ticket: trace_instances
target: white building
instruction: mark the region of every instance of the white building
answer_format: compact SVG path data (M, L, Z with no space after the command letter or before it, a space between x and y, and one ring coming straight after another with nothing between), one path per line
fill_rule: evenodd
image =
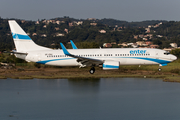
M171 47L176 48L177 48L177 44L175 43L170 43Z
M102 33L106 33L106 31L105 30L101 30L98 32Z

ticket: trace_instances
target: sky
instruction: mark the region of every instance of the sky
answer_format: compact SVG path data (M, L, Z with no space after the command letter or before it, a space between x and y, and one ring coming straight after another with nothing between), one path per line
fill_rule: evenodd
M179 16L180 8L180 0L0 0L0 17L5 19L6 18L14 18L28 20L32 20L34 21L44 19L52 19L52 18L68 16L71 18L81 19L94 18L98 19L109 18L131 22L149 20L159 20L176 21L180 21L180 14Z

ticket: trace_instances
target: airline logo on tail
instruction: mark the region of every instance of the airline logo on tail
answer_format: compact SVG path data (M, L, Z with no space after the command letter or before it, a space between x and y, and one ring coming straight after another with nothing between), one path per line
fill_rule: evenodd
M28 40L32 40L31 39L28 35L24 35L13 33L12 32L13 39Z

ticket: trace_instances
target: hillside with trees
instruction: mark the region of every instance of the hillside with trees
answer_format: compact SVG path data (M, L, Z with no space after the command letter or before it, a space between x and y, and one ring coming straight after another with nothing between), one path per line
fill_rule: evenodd
M50 20L28 21L15 19L18 23L28 34L37 44L48 47L57 49L60 48L59 42L63 42L69 49L71 46L67 44L70 40L74 41L78 48L93 48L102 47L103 43L116 43L118 44L111 47L123 47L117 45L120 43L134 43L138 41L147 40L145 41L150 41L154 44L158 44L160 48L164 48L164 47L168 48L170 43L173 42L177 43L180 47L180 22L170 21L171 22L165 21L152 21L132 22L122 21L111 19L85 19L87 20L70 18L65 16L61 18L55 18ZM10 31L8 23L8 19L0 18L0 51L9 51L14 49L14 45ZM159 23L163 23L157 27L153 27ZM147 32L146 28L151 29ZM145 36L147 36L143 38L139 36ZM148 36L151 34L151 37ZM138 36L136 39L135 36Z

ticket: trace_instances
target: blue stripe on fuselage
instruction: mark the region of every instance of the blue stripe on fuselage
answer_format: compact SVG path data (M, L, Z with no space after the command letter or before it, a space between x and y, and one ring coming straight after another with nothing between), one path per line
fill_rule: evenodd
M172 62L170 61L160 59L150 58L136 57L122 57L120 58L125 58L138 59L146 60L154 62L161 64L166 64Z
M136 59L140 59L154 62L161 64L165 64L164 65L171 62L171 61L164 60L152 58L148 58L138 57L118 57L121 58L125 58ZM56 61L64 60L77 59L75 58L64 58L60 59L53 59L49 60L39 61L36 63L45 64L49 62Z
M45 64L49 62L62 60L67 60L74 59L76 58L65 58L61 59L55 59L49 60L39 61L35 63Z

